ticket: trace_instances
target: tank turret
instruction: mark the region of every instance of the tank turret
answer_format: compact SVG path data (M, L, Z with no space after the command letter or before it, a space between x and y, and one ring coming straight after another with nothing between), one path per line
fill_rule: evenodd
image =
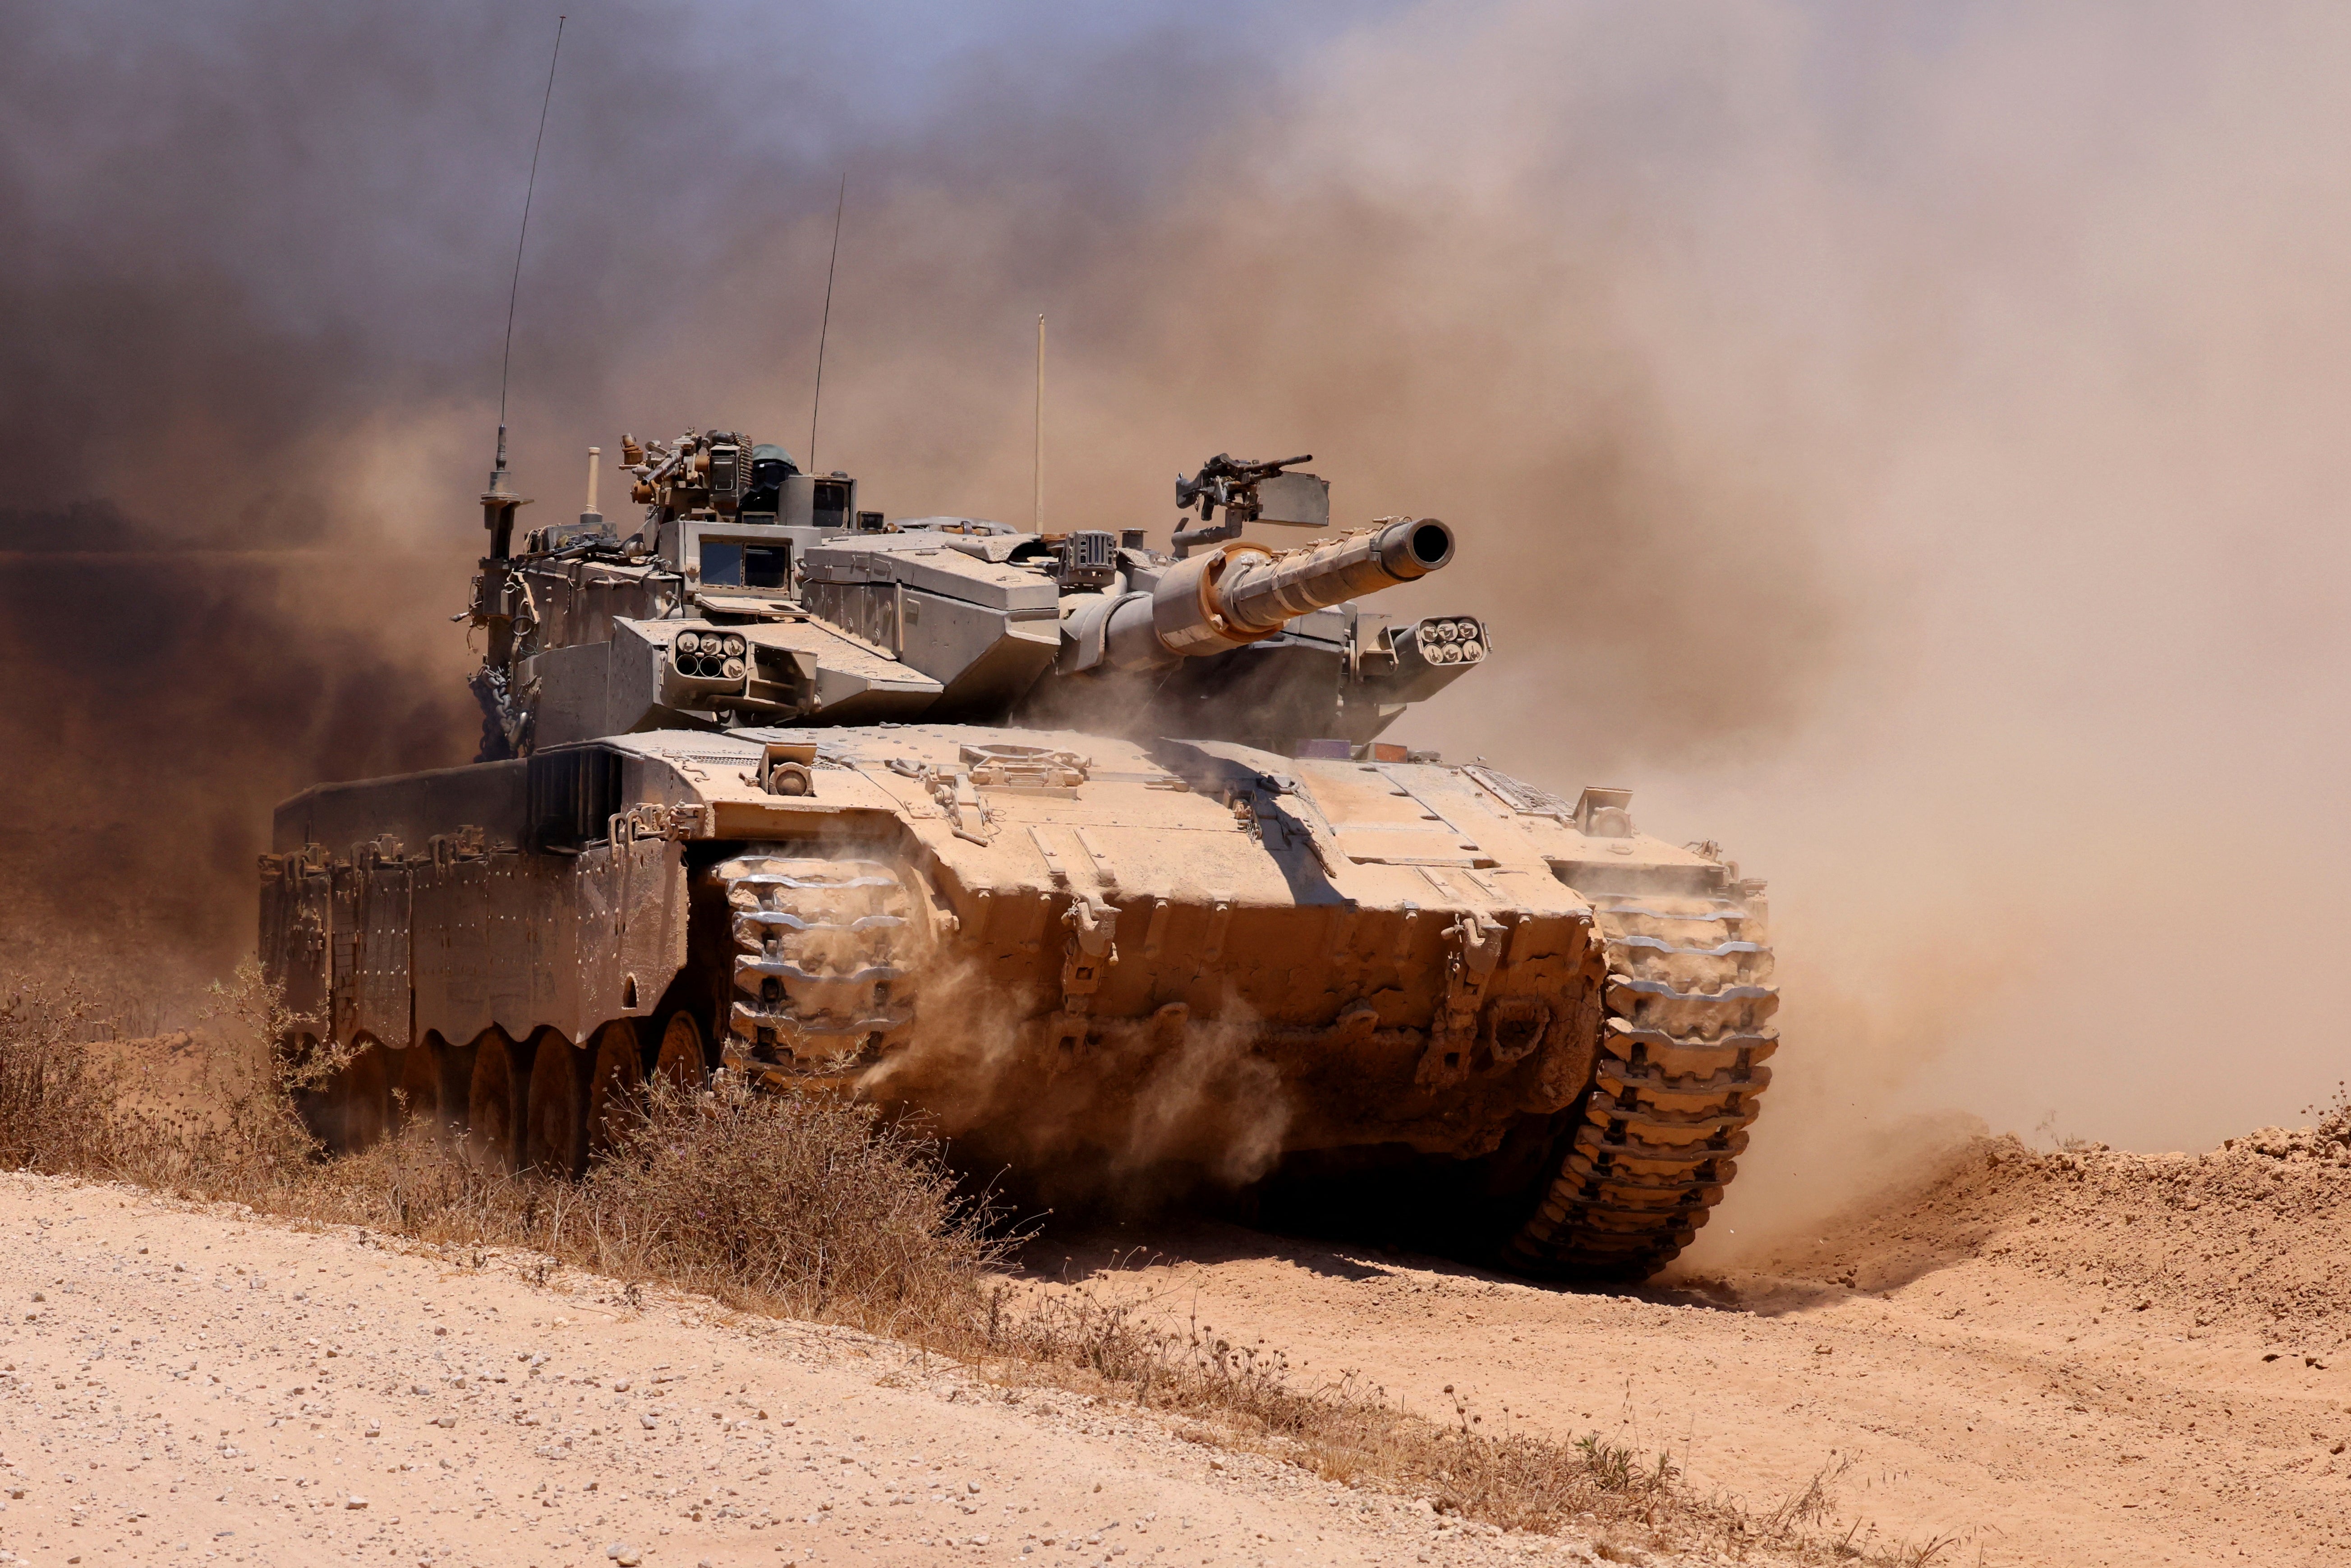
M663 444L623 438L622 465L645 519L624 539L600 517L528 533L519 554L485 560L472 614L489 634L475 687L485 702L485 760L605 735L651 729L931 721L1039 723L1249 740L1284 749L1306 739L1365 744L1402 711L1484 660L1489 640L1476 621L1456 615L1376 632L1353 601L1443 570L1455 556L1452 530L1437 518L1393 518L1284 551L1235 538L1207 553L1168 557L1106 529L1043 535L960 517L890 520L854 507L854 479L801 475L783 449L716 429ZM1327 488L1318 477L1219 456L1189 486L1203 506L1226 506L1228 524L1178 537L1184 550L1243 521L1327 517Z

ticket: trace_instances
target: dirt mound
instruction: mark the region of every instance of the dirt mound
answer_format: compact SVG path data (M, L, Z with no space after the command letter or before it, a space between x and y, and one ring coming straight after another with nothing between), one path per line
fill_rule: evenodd
M2034 1152L2011 1136L1978 1139L1953 1153L1923 1179L1837 1216L1813 1242L1783 1245L1758 1262L1764 1272L1880 1294L1969 1258L1996 1259L2011 1268L2107 1291L2136 1311L2159 1301L2205 1325L2325 1327L2340 1341L2351 1311L2351 1115L2339 1112L2313 1127L2263 1129L2202 1155L2124 1153L2096 1144L2050 1153Z

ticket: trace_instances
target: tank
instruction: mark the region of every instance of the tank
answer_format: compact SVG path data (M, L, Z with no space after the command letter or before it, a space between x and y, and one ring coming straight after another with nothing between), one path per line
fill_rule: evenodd
M466 616L481 647L482 756L470 767L309 789L279 806L261 873L261 953L309 1032L355 1051L315 1111L336 1148L359 1148L405 1117L448 1128L492 1168L576 1175L618 1133L649 1077L858 1096L921 1115L981 1166L1009 1169L1046 1194L1176 1186L1353 1194L1358 1232L1437 1212L1449 1243L1537 1278L1642 1278L1687 1245L1734 1175L1777 1044L1764 890L1709 842L1677 846L1637 831L1625 789L1563 792L1382 738L1408 709L1500 657L1474 613L1389 621L1364 601L1446 570L1464 545L1441 519L1397 517L1333 530L1327 484L1297 465L1215 458L1176 486L1186 517L1163 553L1135 530L1027 531L984 519L861 511L851 476L803 474L784 449L716 430L621 447L640 520L626 533L590 506L576 520L526 529L502 460L482 501L488 540ZM1312 530L1295 549L1242 538L1249 526Z

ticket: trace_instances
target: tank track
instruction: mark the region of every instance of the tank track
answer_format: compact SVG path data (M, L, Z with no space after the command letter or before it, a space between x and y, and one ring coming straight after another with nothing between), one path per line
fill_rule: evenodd
M1733 1176L1771 1071L1762 1063L1778 1047L1778 1034L1767 1022L1778 1005L1771 950L1760 940L1761 921L1737 899L1632 893L1592 894L1606 961L1602 1033L1594 1077L1536 1211L1503 1247L1506 1265L1535 1276L1567 1281L1617 1281L1645 1279L1689 1245Z
M903 1040L912 1029L914 1010L908 977L915 972L921 925L915 894L900 869L877 861L748 854L721 862L712 872L724 889L732 948L732 986L721 1063L754 1083L780 1088L855 1071Z

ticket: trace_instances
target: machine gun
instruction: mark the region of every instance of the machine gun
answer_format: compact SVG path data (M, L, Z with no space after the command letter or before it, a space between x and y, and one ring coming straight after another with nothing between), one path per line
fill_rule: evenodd
M1249 521L1313 528L1329 526L1329 483L1311 474L1283 472L1290 466L1311 461L1311 454L1270 462L1249 462L1219 454L1208 460L1192 478L1176 477L1176 494L1179 509L1197 507L1203 527L1176 530L1172 538L1176 559L1186 559L1192 546L1236 539ZM1217 507L1225 509L1225 521L1212 526L1207 521Z
M712 430L704 434L689 431L674 443L623 437L623 471L634 476L630 499L649 507L649 521L655 526L684 512L705 511L731 518L740 508L745 494L752 488L752 447L735 433Z

